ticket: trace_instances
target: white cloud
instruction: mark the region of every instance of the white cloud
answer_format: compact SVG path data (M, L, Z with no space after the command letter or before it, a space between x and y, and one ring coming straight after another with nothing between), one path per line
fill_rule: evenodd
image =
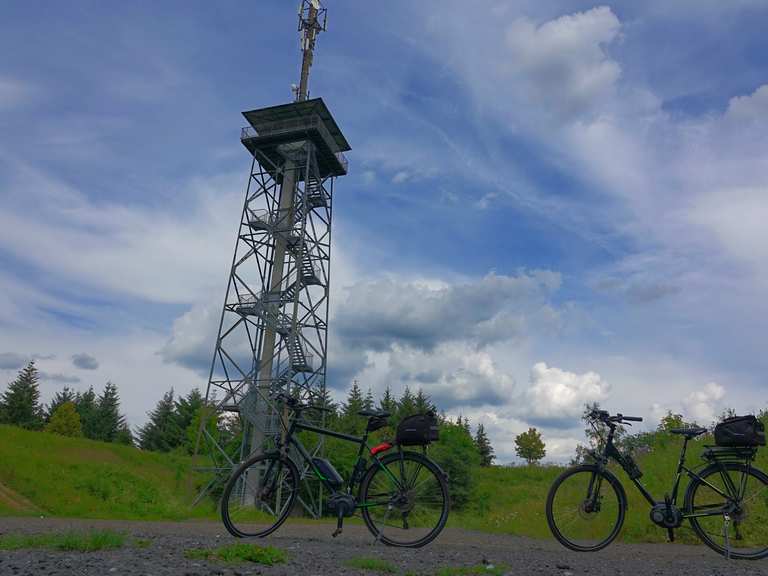
M708 425L713 422L716 418L718 410L722 408L722 401L725 396L725 389L720 385L714 382L705 384L702 389L691 393L684 399L683 406L685 411L683 415L686 419L695 421L703 425Z
M538 107L558 111L563 119L579 117L586 112L600 108L613 93L615 84L622 72L618 63L607 56L603 47L618 38L621 24L609 7L598 7L588 11L562 16L539 25L527 19L517 19L508 26L504 35L504 44L507 50L501 53L501 76L511 75L505 85L522 81L525 101L536 101Z
M87 285L116 296L131 296L156 302L189 303L197 301L225 280L228 262L222 255L231 251L243 198L242 177L227 175L208 180L193 180L189 185L187 200L174 209L159 211L151 207L95 203L77 191L29 167L6 158L5 166L12 169L13 178L0 202L0 244L21 260L46 271L47 276L56 277L65 285Z
M557 426L561 424L572 425L580 418L586 403L601 402L608 398L611 387L599 374L592 372L578 374L549 366L542 361L533 366L530 376L530 384L527 392L528 408L530 412L529 420L542 422Z

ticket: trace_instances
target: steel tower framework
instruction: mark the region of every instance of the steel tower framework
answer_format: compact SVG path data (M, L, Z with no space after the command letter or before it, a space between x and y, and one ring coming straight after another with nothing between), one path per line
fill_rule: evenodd
M351 149L322 99L318 98L243 113L250 125L242 130L241 140L253 158L210 374L206 398L215 404L215 419L238 417L243 427L242 440L234 450L222 445L209 426L201 425L201 434L218 474L227 474L240 460L281 433L278 414L271 398L278 392L287 392L311 401L325 396L333 193L335 177L346 174L348 164L342 152ZM314 499L309 490L311 501L303 502L310 513L320 514L320 498Z
M302 54L300 85L294 88L296 102L242 113L250 125L242 129L241 141L253 158L206 395L206 405L215 407L209 419L201 421L198 448L203 440L213 464L214 477L209 488L251 452L262 449L281 433L280 417L272 398L280 391L311 401L325 397L333 190L335 177L346 174L348 165L343 153L351 149L322 99L308 100L309 77L317 35L326 29L327 12L318 0L301 0L299 7L299 30ZM210 421L238 418L241 430L240 441L223 445ZM322 512L322 493L319 484L316 491L309 485L300 498L305 508L315 517ZM322 449L321 438L314 451Z

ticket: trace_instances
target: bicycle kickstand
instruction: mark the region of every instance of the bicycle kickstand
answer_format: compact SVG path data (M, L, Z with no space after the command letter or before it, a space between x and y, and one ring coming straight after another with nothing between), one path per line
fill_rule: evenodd
M332 537L334 538L341 534L343 531L343 522L344 516L343 511L341 508L338 513L337 522L337 526L336 530L332 533Z
M729 515L725 514L724 516L723 533L725 548L725 556L726 560L730 560L730 546L729 527L731 519Z

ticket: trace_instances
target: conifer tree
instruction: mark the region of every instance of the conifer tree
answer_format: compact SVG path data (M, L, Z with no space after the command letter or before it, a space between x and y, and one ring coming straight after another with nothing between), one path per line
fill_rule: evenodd
M16 379L8 385L7 389L0 399L1 410L3 422L28 429L37 430L41 429L43 424L43 410L39 401L38 373L33 360L26 367L22 369Z
M51 415L49 421L45 427L45 431L65 436L74 437L78 437L82 435L81 423L74 402L69 401L60 404Z
M388 385L385 390L379 402L379 409L387 412L394 416L397 412L398 408L397 401L393 395L392 395L390 386Z
M177 444L179 433L173 417L175 407L173 389L165 393L154 409L148 413L149 421L137 431L138 443L141 449L165 452L172 450Z
M424 392L422 388L419 388L415 397L414 404L416 413L424 413L435 410L435 406L433 405L429 396Z
M96 406L96 394L91 386L85 393L77 393L75 400L75 404L81 423L83 436L90 439L98 439L98 422Z
M480 465L484 467L491 466L495 457L494 450L486 433L482 423L478 425L478 426L474 440L475 445L480 455Z
M398 422L403 419L416 413L415 400L414 396L409 387L406 386L398 403Z
M113 441L114 443L127 445L134 446L134 438L129 426L126 421L122 421L118 429Z
M114 442L121 427L125 427L125 418L120 415L119 410L119 406L120 402L117 388L112 382L107 382L102 393L95 402L94 415L95 424L92 438L98 440L105 442Z
M194 449L194 445L190 444L190 437L192 438L192 444L196 440L197 427L199 426L199 420L197 417L204 404L204 399L199 390L195 388L184 397L180 397L176 400L173 418L175 422L175 429L178 433L178 437L171 440L174 447L184 446L187 451L191 453ZM190 434L190 427L195 425L194 433Z
M357 381L355 380L351 388L346 401L343 406L341 418L342 429L348 433L355 434L362 432L364 421L357 413L364 409L364 399Z
M68 387L65 386L61 391L57 391L47 408L45 416L46 423L50 422L52 416L60 406L70 401L74 405L76 398L75 392ZM79 421L79 415L78 417L78 423Z
M374 399L372 391L370 387L369 387L364 399L363 400L363 410L372 410L374 407Z

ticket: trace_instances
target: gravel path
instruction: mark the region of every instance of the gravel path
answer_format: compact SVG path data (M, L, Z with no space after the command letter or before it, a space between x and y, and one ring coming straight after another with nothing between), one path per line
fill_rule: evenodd
M433 544L418 550L396 549L374 544L372 538L363 526L348 526L339 538L331 538L332 526L319 524L290 524L283 527L274 535L258 542L288 550L289 562L278 566L232 565L185 559L184 551L191 548L212 547L234 542L219 523L197 522L176 523L99 521L25 518L0 518L0 533L39 533L96 528L120 531L152 542L145 548L127 547L119 550L90 553L35 551L0 552L0 575L66 575L81 576L138 575L171 576L238 575L256 574L271 575L322 575L373 574L344 566L347 560L360 557L385 559L398 567L399 574L430 575L439 568L471 566L486 562L509 567L508 574L521 575L589 576L644 575L716 576L768 575L768 560L753 562L727 561L703 546L616 544L599 553L581 554L568 551L553 541L541 541L511 536L446 529Z

